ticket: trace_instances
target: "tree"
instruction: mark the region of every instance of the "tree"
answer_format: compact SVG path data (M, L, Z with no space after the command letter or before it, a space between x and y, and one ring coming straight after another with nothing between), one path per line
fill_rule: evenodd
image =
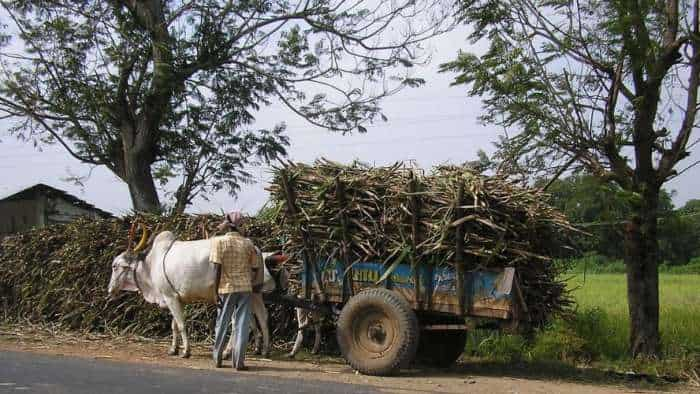
M583 169L605 182L614 183L630 195L632 204L625 228L624 255L627 271L631 354L636 355L659 355L658 263L659 259L658 233L659 197L662 184L683 172L692 145L691 134L697 125L698 91L700 76L700 31L698 27L698 0L544 0L464 0L459 3L463 21L473 25L472 41L489 41L489 49L481 56L463 53L443 69L460 72L454 83L470 85L470 95L482 96L485 109L484 121L503 126L509 133L500 141L500 157L509 161L513 167L527 170L557 172L562 166L572 165L574 170Z
M679 209L683 215L691 216L700 215L700 199L692 199L687 201L685 205Z
M669 220L661 223L663 227L662 233L666 239L662 239L661 248L665 259L672 264L684 264L694 257L700 257L700 200L695 199L691 199L682 207L675 211L673 217Z
M578 249L582 252L593 252L611 258L622 258L622 252L619 247L623 240L621 221L625 219L630 214L630 205L624 191L614 185L607 184L590 175L578 175L556 180L547 190L551 196L551 203L565 214L572 223L579 225L590 235L583 235L576 237Z
M4 0L0 2L24 50L18 53L2 52L3 73L0 82L0 114L16 120L11 132L43 142L61 144L71 156L87 164L106 166L128 185L135 210L156 211L161 207L153 176L164 182L179 176L182 182L176 193L179 206L186 205L197 192L224 187L234 191L248 161L274 159L284 154L283 124L261 133L247 129L259 108L277 100L314 125L341 132L362 131L379 115L379 100L406 86L419 86L423 81L409 76L410 67L424 58L420 43L450 28L449 9L436 0L385 2L357 1L298 1L150 0L72 1Z
M699 241L698 237L697 224L692 218L685 216L678 210L671 212L660 220L659 227L659 248L660 260L667 265L684 265L689 263L693 257L697 256Z
M591 252L614 259L624 258L624 254L620 247L624 242L624 228L625 220L632 212L634 196L617 185L603 182L599 178L586 174L578 174L554 181L547 190L551 197L550 203L565 213L571 222L582 227L588 233L576 237L578 252ZM659 198L659 255L661 261L667 261L673 264L684 264L688 262L697 243L693 238L692 232L688 232L688 222L679 210L673 210L672 194L662 188Z

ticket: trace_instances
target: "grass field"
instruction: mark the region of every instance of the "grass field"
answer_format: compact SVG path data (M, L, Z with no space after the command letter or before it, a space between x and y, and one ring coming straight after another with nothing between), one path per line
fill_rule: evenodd
M586 274L573 274L568 281L570 290L577 303L574 315L567 319L556 319L548 326L536 331L529 337L485 330L474 330L469 333L465 356L477 360L505 362L564 362L571 365L587 365L606 370L611 369L622 372L633 371L654 375L687 376L686 372L700 373L700 274L671 274L665 273L660 275L660 323L663 356L661 360L631 360L628 349L629 322L626 289L626 279L624 274L603 274Z
M700 354L700 275L686 275L660 274L660 328L664 355L668 357L684 357L693 353ZM625 275L621 274L594 274L585 276L578 274L569 279L569 283L580 312L584 313L596 308L603 312L601 324L607 336L599 352L609 359L627 358L629 326Z

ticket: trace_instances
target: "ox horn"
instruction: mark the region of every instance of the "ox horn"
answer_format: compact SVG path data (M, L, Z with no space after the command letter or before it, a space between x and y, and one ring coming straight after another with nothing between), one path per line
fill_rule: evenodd
M127 245L127 251L132 251L133 247L133 242L135 234L137 223L137 221L134 221L131 226L128 234Z
M141 229L142 231L142 235L140 240L138 244L134 247L133 252L137 253L138 252L142 251L146 246L148 242L148 231L146 226L142 224L140 224Z

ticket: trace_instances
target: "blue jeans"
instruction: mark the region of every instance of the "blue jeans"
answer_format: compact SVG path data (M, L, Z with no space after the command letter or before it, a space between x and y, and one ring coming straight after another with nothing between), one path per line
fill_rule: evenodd
M251 310L250 303L251 293L245 292L240 292L236 293L228 293L222 295L223 301L218 309L215 334L214 351L213 357L215 362L221 360L226 343L226 338L229 326L233 317L235 325L235 335L232 352L232 364L234 368L240 368L244 366L244 362L249 335L251 315Z

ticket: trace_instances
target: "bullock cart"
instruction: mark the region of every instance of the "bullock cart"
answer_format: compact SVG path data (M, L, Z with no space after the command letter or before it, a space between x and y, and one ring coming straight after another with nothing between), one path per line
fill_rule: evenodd
M315 256L313 246L317 243L304 228L303 215L298 213L293 182L282 173L282 183L286 193L286 212L288 219L298 221L299 235L305 245L303 256L297 256L301 262L300 287L296 296L268 295L267 302L287 304L320 312L332 316L337 323L337 339L342 355L355 370L367 375L387 375L418 360L432 366L446 367L454 363L463 352L467 339L467 330L477 322L513 328L528 315L516 268L466 269L463 243L454 242L454 263L447 265L422 264L407 257L390 264L379 261L350 261L342 251L333 257ZM413 241L418 238L417 220L413 220ZM339 221L347 238L347 222L341 217ZM343 184L337 183L337 194L341 199ZM460 235L461 227L456 225L457 239L463 239Z
M388 375L418 359L428 365L440 367L451 366L459 357L465 348L469 326L465 322L466 318L493 326L514 328L527 310L521 296L515 269L481 270L459 273L451 267L421 268L416 272L407 264L398 264L388 276L386 266L376 262L355 263L348 271L339 260L324 260L304 265L302 285L310 284L312 288L323 289L321 296L312 294L302 297L275 294L265 295L266 303L281 303L323 313L337 319L337 339L343 356L353 368L364 374L373 375Z

